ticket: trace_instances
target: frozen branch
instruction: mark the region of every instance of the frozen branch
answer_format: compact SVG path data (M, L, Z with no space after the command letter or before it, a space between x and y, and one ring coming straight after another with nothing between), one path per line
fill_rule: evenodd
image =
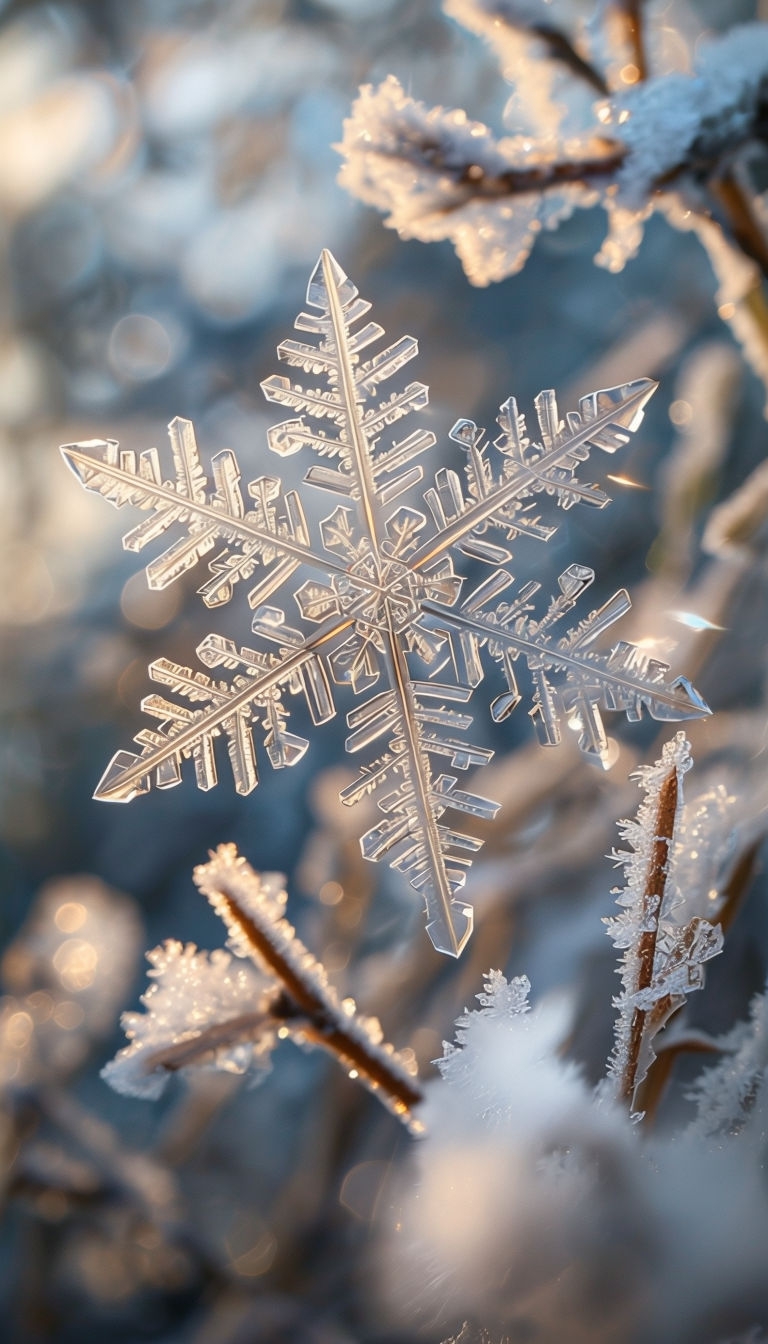
M294 1037L322 1047L334 1055L354 1077L359 1077L389 1108L409 1125L414 1125L412 1112L421 1100L421 1090L415 1081L409 1056L398 1055L391 1046L383 1043L378 1020L359 1016L351 999L340 1002L322 967L295 935L293 928L283 916L284 899L264 884L232 845L222 845L207 864L195 869L194 880L228 928L232 945L240 955L246 955L279 984L281 993L270 1003L270 1012Z
M227 926L235 958L221 948L210 954L171 941L149 954L154 982L143 998L147 1012L126 1014L123 1020L130 1043L103 1072L106 1079L121 1092L148 1097L158 1097L169 1074L196 1067L218 1067L232 1073L269 1070L271 1052L279 1040L289 1036L299 1043L320 1046L336 1057L352 1078L358 1078L415 1133L422 1128L413 1114L422 1097L411 1052L396 1053L383 1039L378 1020L359 1015L352 999L339 1000L322 967L300 941L284 915L286 899L278 875L257 875L232 845L223 845L194 874L195 882Z
M682 778L692 764L684 734L680 733L664 747L661 760L637 773L645 795L635 821L622 823L622 835L631 849L613 854L625 870L627 881L616 897L622 913L605 921L615 947L625 949L619 970L623 988L614 1005L619 1009L606 1090L635 1114L638 1091L654 1058L653 1039L685 1000L687 994L703 984L703 964L722 949L722 929L685 909L685 896L678 878L685 875L687 854L683 836ZM700 832L696 816L690 827L692 837Z
M503 66L525 93L525 106L541 102L537 129L528 135L496 138L484 124L470 121L461 109L429 108L407 95L392 75L376 89L364 86L344 128L340 181L354 195L385 213L387 224L405 237L428 241L451 239L471 281L482 286L515 273L525 263L538 230L555 227L575 209L601 202L608 214L612 233L598 260L616 271L638 250L644 218L672 191L684 192L685 209L710 222L713 212L742 251L768 275L768 248L761 223L734 169L734 156L748 144L768 142L768 33L764 24L744 24L701 45L693 73L648 77L639 3L615 1L605 16L622 27L622 40L631 52L621 87L597 106L597 122L566 138L556 115L546 62L524 54ZM478 32L489 25L489 6L453 1L448 10Z

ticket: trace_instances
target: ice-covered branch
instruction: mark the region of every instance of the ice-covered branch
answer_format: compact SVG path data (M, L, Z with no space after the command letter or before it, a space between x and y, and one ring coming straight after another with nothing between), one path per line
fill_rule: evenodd
M635 821L622 823L621 833L631 849L613 854L625 871L626 885L616 896L622 913L605 921L615 946L624 950L620 968L622 992L614 1002L619 1011L606 1091L635 1111L636 1094L654 1058L653 1039L691 991L703 985L703 964L722 949L722 929L686 910L680 879L685 877L686 849L680 838L683 814L682 779L692 764L685 735L680 733L665 746L660 761L637 772L644 795Z
M407 95L395 76L390 76L377 88L363 86L346 123L340 149L345 161L338 179L354 196L386 213L385 222L402 236L426 242L451 239L470 279L476 285L487 285L521 269L541 228L554 228L576 208L594 205L599 199L598 182L613 183L626 151L598 129L566 146L550 140L540 148L527 136L496 138L487 126L469 119L461 109L429 108Z
M358 1078L415 1133L421 1128L413 1113L422 1097L411 1052L398 1053L384 1041L378 1020L360 1015L352 999L339 1000L322 967L296 936L284 914L286 899L279 874L257 875L232 845L222 845L194 874L195 882L227 927L234 957L220 948L210 954L172 941L148 954L154 983L143 998L145 1014L126 1014L123 1021L130 1043L103 1072L106 1079L121 1092L148 1097L158 1097L171 1073L198 1066L211 1066L235 1073L269 1070L271 1052L278 1040L289 1036L300 1043L321 1046L335 1056L352 1078Z
M602 101L577 137L553 129L553 118L542 110L537 133L499 139L460 110L430 109L407 95L392 75L377 88L363 88L347 122L340 150L345 160L339 180L356 196L386 213L386 223L404 236L430 241L447 238L453 242L471 281L481 286L514 273L524 264L538 230L555 226L575 208L601 202L609 215L612 236L598 259L616 271L638 250L645 215L669 190L684 190L687 209L709 216L713 211L746 254L768 274L768 251L761 225L731 173L733 157L746 144L768 140L768 28L763 24L745 24L699 45L692 74L674 73L645 78L646 64L638 4L609 5L632 39L631 73L617 92ZM514 81L539 81L544 105L550 88L534 57L519 55ZM464 5L450 8L464 21ZM480 25L473 8L470 28Z

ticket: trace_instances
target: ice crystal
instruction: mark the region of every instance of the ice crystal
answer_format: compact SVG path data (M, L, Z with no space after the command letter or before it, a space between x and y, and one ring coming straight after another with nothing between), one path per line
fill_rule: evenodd
M222 948L209 953L171 939L147 954L152 983L142 998L146 1013L129 1012L123 1015L122 1024L130 1043L104 1068L102 1076L120 1093L156 1099L164 1088L170 1073L153 1065L172 1046L197 1040L205 1029L211 1042L203 1064L239 1074L254 1068L262 1074L270 1068L270 1053L276 1042L277 1023L268 1019L265 989L269 982L248 964L236 960ZM218 1042L209 1029L222 1023L231 1025L225 1038ZM239 1031L232 1029L233 1020L239 1024Z
M623 992L613 1001L618 1010L614 1050L609 1062L608 1092L623 1097L631 1105L654 1057L652 1040L693 989L701 988L704 978L703 964L722 950L722 929L695 912L702 893L693 883L689 894L682 884L697 869L698 851L691 852L691 839L701 838L711 806L698 804L683 826L682 778L692 767L689 745L682 732L664 746L660 760L636 773L644 795L635 820L622 822L620 832L630 849L612 855L624 868L627 885L616 894L621 913L604 921L615 947L624 951L619 968ZM711 855L703 853L704 880L711 872ZM719 794L714 802L723 804Z
M415 1079L415 1060L411 1051L396 1052L384 1039L378 1019L360 1014L351 998L340 1000L324 969L296 935L285 915L287 898L280 874L257 874L231 844L221 846L193 873L196 884L228 928L230 952L220 949L210 953L171 940L148 954L153 982L142 1000L147 1012L124 1014L123 1025L130 1042L103 1071L103 1075L119 1092L153 1098L161 1093L171 1072L205 1066L255 1076L258 1082L270 1068L270 1055L278 1040L289 1036L301 1045L318 1045L330 1051L415 1133L421 1128L412 1111L422 1097Z
M149 667L151 678L177 698L152 693L142 704L156 725L137 734L140 752L118 751L97 787L97 798L125 802L151 788L178 784L184 759L192 757L199 788L216 784L215 738L225 736L237 792L247 795L259 782L252 726L261 723L267 755L276 769L297 763L309 743L289 730L286 692L303 695L316 726L336 715L336 685L363 698L347 715L349 753L364 752L381 741L383 748L341 795L346 805L372 794L380 816L360 842L366 859L388 859L424 897L429 935L437 950L458 956L471 932L472 910L459 895L479 840L443 817L448 810L488 821L497 805L460 787L456 771L485 763L493 752L465 741L471 717L463 710L484 674L481 652L500 665L506 688L491 704L493 718L500 722L521 702L516 666L526 665L532 685L532 715L541 744L557 745L563 721L576 730L583 751L600 759L608 750L601 708L664 720L698 717L708 708L685 678L667 680L668 667L622 640L605 652L592 646L631 605L624 589L558 637L555 629L595 577L590 568L571 563L544 611L533 615L538 582L517 584L506 566L518 536L547 541L558 525L539 516L538 502L548 496L564 510L579 502L603 507L608 496L577 473L593 448L615 453L638 425L655 384L645 379L590 394L562 418L551 389L536 397L538 439L531 436L512 396L502 403L492 447L474 422L460 419L450 433L465 455L465 483L456 471L441 466L423 497L425 509L401 501L425 474L417 459L435 444L435 435L424 427L399 437L390 427L427 404L428 390L421 382L398 383L388 396L380 390L418 353L415 339L406 336L369 357L362 356L384 333L373 320L359 325L370 308L329 252L321 254L295 327L308 339L282 341L277 355L309 377L303 383L275 375L262 383L266 397L295 413L268 431L269 449L282 458L304 451L315 456L304 483L339 500L313 535L301 496L273 476L255 476L243 498L238 464L230 450L215 454L210 482L203 471L191 422L176 419L169 425L175 478L165 480L156 449L137 456L109 440L67 446L63 454L85 487L150 515L124 537L127 549L139 550L174 526L180 533L147 568L149 586L162 589L208 555L208 573L199 591L210 608L226 603L241 580L247 585L257 647L241 647L217 633L207 634L196 652L209 673L160 658ZM490 566L491 574L468 594L453 562L461 556ZM272 602L281 588L299 610L291 616Z

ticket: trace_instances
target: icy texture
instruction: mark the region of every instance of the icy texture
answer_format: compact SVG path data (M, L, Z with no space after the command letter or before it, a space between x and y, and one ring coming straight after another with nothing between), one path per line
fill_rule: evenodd
M447 809L489 821L497 805L460 787L456 771L485 763L493 752L467 743L464 735L473 720L463 709L484 674L482 650L501 666L507 688L490 706L498 722L522 700L515 664L527 665L533 688L531 713L542 745L557 745L564 721L573 728L585 753L604 760L608 746L600 709L620 710L637 720L644 709L661 721L700 717L708 708L685 679L667 680L668 667L622 640L605 652L592 646L631 605L623 589L559 637L553 632L595 577L588 567L572 563L559 577L559 591L540 615L532 614L537 582L518 585L506 565L517 537L548 541L558 524L541 518L537 505L548 497L565 510L578 503L604 507L607 494L577 474L593 447L613 455L638 426L655 385L647 378L582 397L577 408L562 417L551 389L535 398L538 438L533 440L512 396L501 405L493 446L473 421L459 420L450 433L465 455L464 483L455 470L440 467L419 508L401 500L425 475L417 459L436 442L430 429L390 430L401 418L427 405L428 389L419 382L398 383L388 395L380 389L418 353L415 339L405 336L376 354L361 357L384 333L376 322L360 323L370 309L330 254L324 252L309 282L306 311L296 320L303 339L283 341L277 352L286 363L310 376L307 385L276 375L262 383L266 397L295 413L268 431L269 448L280 458L306 451L316 458L303 477L307 487L332 495L334 504L314 540L298 492L284 490L278 477L258 477L247 486L252 508L245 507L237 462L228 450L214 456L212 486L203 471L190 422L174 420L170 427L175 479L165 481L155 449L137 458L113 442L70 445L62 451L83 484L118 505L131 504L150 516L127 534L125 545L138 550L173 526L181 533L147 568L150 585L164 587L212 552L201 595L210 607L228 601L237 582L246 581L254 631L263 647L242 647L217 634L206 635L197 652L207 669L232 673L227 680L159 658L149 675L177 698L152 693L142 705L156 723L137 734L140 753L118 751L98 786L96 797L117 802L179 783L184 760L192 756L199 788L210 789L217 781L214 739L224 735L237 791L247 795L259 782L252 727L259 722L268 757L275 769L296 764L309 743L289 730L285 692L303 695L316 726L336 715L336 685L364 698L347 716L349 753L381 749L340 796L347 805L372 794L381 816L360 842L366 859L388 859L423 897L430 939L438 950L458 956L471 932L472 912L459 895L479 840L443 819ZM493 572L458 605L464 581L453 565L458 556L490 566ZM297 604L292 614L273 604L280 589Z
M480 1328L459 1333L454 1326L469 1317L494 1341L514 1338L518 1318L524 1320L531 1338L570 1340L567 1330L541 1329L539 1313L576 1312L587 1319L596 1305L590 1283L592 1246L604 1245L608 1225L627 1249L627 1263L622 1265L622 1292L631 1296L638 1257L631 1225L635 1216L623 1171L625 1149L634 1136L623 1116L611 1107L597 1108L575 1065L562 1059L562 1047L572 1025L566 1005L546 1002L527 1011L528 981L523 977L508 981L497 971L488 975L481 1009L464 1013L458 1022L457 1045L446 1045L439 1067L443 1077L428 1085L424 1114L427 1136L416 1149L397 1212L398 1234L392 1278L398 1298L416 1296L432 1316L472 1344L484 1339ZM585 1331L579 1338L616 1339L612 1333ZM604 1299L596 1310L603 1327L607 1313Z
M626 200L640 206L656 185L682 164L697 158L712 159L740 145L752 133L758 113L758 105L768 86L768 29L763 22L736 26L727 33L698 46L693 75L672 74L637 84L613 100L609 126L628 148L628 158L618 177L620 189Z
M616 896L621 913L604 921L615 947L623 952L619 969L623 990L613 1003L618 1010L613 1053L609 1062L607 1092L615 1096L625 1095L630 1105L654 1057L652 1039L681 1005L690 991L701 988L704 978L703 964L722 950L722 930L691 910L696 908L696 889L689 893L683 884L694 875L700 856L695 846L704 838L711 806L701 802L683 827L682 779L692 766L689 745L682 732L664 746L660 760L636 773L643 795L636 820L620 822L620 834L630 849L614 852L612 858L624 868L626 883ZM701 872L706 881L711 872L713 856L704 852Z
M703 1071L688 1095L697 1104L697 1115L690 1128L692 1134L711 1136L737 1133L745 1123L749 1110L763 1086L768 1057L768 993L755 996L751 1004L749 1021L741 1023L718 1042L724 1054L717 1064Z
M207 1056L195 1058L194 1067L208 1066L239 1074L251 1070L261 1076L270 1069L270 1053L276 1042L277 1023L268 1016L267 980L248 964L235 959L221 948L209 953L171 939L147 953L152 983L141 999L147 1011L123 1013L122 1024L130 1043L102 1070L102 1076L120 1093L154 1099L161 1094L170 1076L169 1068L156 1065L159 1057L167 1057L168 1048L195 1039L215 1025L229 1024L229 1031L219 1046L212 1044Z

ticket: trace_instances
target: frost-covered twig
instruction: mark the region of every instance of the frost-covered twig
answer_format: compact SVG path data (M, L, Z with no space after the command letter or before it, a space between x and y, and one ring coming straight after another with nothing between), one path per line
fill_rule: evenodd
M377 88L363 87L344 128L340 180L352 194L385 213L385 222L403 237L425 241L452 240L471 283L485 286L520 271L541 228L553 229L575 209L602 203L609 217L609 235L595 260L616 272L638 251L648 214L659 208L680 228L694 228L710 254L720 284L719 311L745 345L747 356L764 381L768 381L768 314L764 320L753 277L732 296L734 262L725 260L729 250L752 262L756 277L768 275L768 244L763 221L737 156L749 145L765 147L768 136L768 26L758 23L744 24L697 44L691 74L649 72L640 0L610 0L599 15L611 47L627 53L611 93L572 126L568 108L556 99L551 54L537 26L538 7L494 4L477 0L451 0L447 12L491 41L533 127L499 139L483 123L471 121L462 109L429 108L408 95L392 75ZM512 55L493 14L511 9Z
M282 1020L293 1035L329 1050L404 1120L411 1121L411 1113L421 1099L421 1090L414 1078L411 1056L397 1055L391 1046L383 1044L378 1021L360 1017L351 998L340 1002L322 967L297 938L292 927L279 911L285 906L283 894L265 899L259 877L232 845L220 846L209 862L195 869L194 880L228 928L231 942L241 955L247 955L280 983L281 991L269 1006L272 1017Z
M627 882L616 898L623 912L604 921L615 946L624 950L620 968L622 992L614 1002L619 1011L615 1031L615 1044L609 1065L606 1091L635 1111L637 1092L654 1057L653 1039L692 990L703 984L703 963L722 950L722 929L697 915L680 922L688 913L678 877L685 874L686 848L679 842L682 819L682 778L692 765L685 734L679 733L664 748L660 761L637 772L644 795L635 821L622 823L621 836L629 842L630 850L614 853L614 858L624 866Z
M276 1041L289 1036L300 1043L321 1046L336 1057L352 1078L358 1078L415 1133L421 1128L413 1113L422 1096L411 1051L398 1053L384 1041L378 1021L358 1014L353 999L339 1000L322 967L296 936L284 915L286 897L277 875L257 875L232 845L223 845L193 874L197 885L226 925L235 959L222 949L209 954L171 942L149 954L154 982L143 998L146 1014L125 1014L124 1024L130 1043L103 1072L106 1079L121 1092L151 1097L159 1095L169 1074L197 1066L215 1066L237 1074L253 1068L265 1072Z
M640 905L640 932L632 952L635 958L634 983L630 991L639 996L652 987L659 924L658 915L664 896L670 850L677 812L679 791L679 769L676 764L661 782L655 804L652 840ZM648 1009L636 1006L631 1011L626 1052L622 1060L618 1088L620 1098L631 1105L637 1083Z

